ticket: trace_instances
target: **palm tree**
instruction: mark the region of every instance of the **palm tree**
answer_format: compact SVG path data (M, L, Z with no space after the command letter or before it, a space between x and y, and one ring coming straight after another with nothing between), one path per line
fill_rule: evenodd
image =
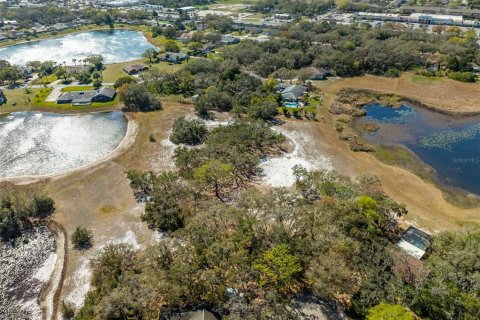
M76 66L76 62L77 60L75 57L74 59L73 57L72 61Z

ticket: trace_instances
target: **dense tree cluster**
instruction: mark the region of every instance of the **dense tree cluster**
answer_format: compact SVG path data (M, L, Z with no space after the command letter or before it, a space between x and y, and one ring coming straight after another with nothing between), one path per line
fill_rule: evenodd
M300 167L295 168L296 184L294 190L280 189L261 191L254 188L252 183L257 175L260 158L277 151L284 138L270 130L264 123L238 120L233 124L218 127L209 132L202 146L195 148L178 148L174 154L178 171L159 174L151 172L128 171L135 197L146 204L142 218L150 227L167 233L167 237L158 244L143 251L136 251L125 245L109 245L93 262L93 289L89 294L76 319L105 318L156 318L160 315L206 307L228 319L295 318L294 310L288 306L294 297L306 294L322 300L335 301L350 317L362 319L413 319L411 310L421 317L435 319L475 319L479 317L478 275L480 270L475 261L480 235L478 229L465 230L461 233L443 233L435 239L431 255L420 269L413 283L398 267L407 263L399 248L394 245L399 233L395 219L406 214L406 208L385 195L377 178L366 175L355 181L334 172L308 171Z
M202 143L206 136L207 132L207 128L204 122L198 119L186 119L183 117L176 120L173 126L172 130L172 134L170 135L170 139L173 143L178 144L196 145Z
M448 71L471 71L471 62L476 62L478 58L478 45L473 34L470 30L464 32L453 26L438 34L431 34L418 30L405 30L393 24L373 29L362 24L349 26L329 24L325 22L319 23L301 22L295 25L290 26L279 32L279 37L267 42L244 41L237 46L225 49L225 57L237 62L243 67L247 67L262 76L266 77L271 75L280 78L291 76L292 72L310 66L333 69L338 76L354 76L368 73L380 75L394 74L417 67L426 66L430 61L427 56L436 56L435 61Z
M12 195L3 195L0 199L0 236L2 240L7 241L20 235L23 231L31 228L36 223L41 222L49 217L55 210L55 204L52 198L41 195L33 194L27 195L16 194Z
M355 181L334 172L308 171L300 167L294 169L296 180L295 189L256 190L252 183L258 175L258 166L261 158L278 151L285 137L275 133L263 122L239 121L213 129L199 148L180 147L174 152L177 171L160 174L150 172L128 171L135 197L146 204L142 218L150 227L166 233L166 238L144 251L137 251L125 245L110 245L92 261L93 275L91 289L76 319L106 318L111 319L134 318L153 318L179 311L207 308L227 319L295 319L294 309L290 307L291 300L299 295L308 295L318 299L333 301L354 319L412 319L412 311L423 318L438 319L476 319L480 316L478 284L479 267L476 261L480 234L477 228L459 233L444 233L435 238L431 255L421 267L413 282L401 271L407 260L395 243L399 235L395 220L407 213L406 208L385 195L377 178L365 174Z
M159 314L206 307L227 319L295 319L294 310L288 307L292 298L301 293L307 293L323 299L336 301L352 318L383 319L414 319L405 305L422 317L434 319L478 319L478 267L474 262L480 235L477 230L468 230L461 234L447 233L439 236L432 255L426 262L431 273L413 284L406 282L393 271L398 259L398 248L391 243L391 236L397 233L393 219L405 213L405 208L384 195L376 179L366 176L356 182L332 172L311 172L296 168L297 183L295 191L279 189L262 192L253 188L240 193L227 203L193 193L197 186L173 173L158 175L151 173L132 172L129 176L136 194L143 194L147 205L163 207L170 202L165 208L157 212L165 217L154 221L168 224L162 228L171 232L168 238L142 252L123 245L108 246L92 263L94 289L88 294L85 304L78 315L77 319L103 318L118 319L125 315L135 318L158 318Z
M100 25L106 24L107 25L113 26L113 20L121 16L132 18L136 18L139 16L134 14L133 10L130 10L125 13L120 12L120 10L109 10L105 11L91 7L80 10L78 8L66 7L62 7L49 4L41 7L30 7L30 6L18 8L7 7L5 3L0 3L0 16L8 20L17 20L20 28L29 28L33 27L35 23L39 23L45 26L50 26L59 23L69 23L76 20L78 18L89 19L92 23ZM142 17L146 17L144 11L140 11Z
M202 116L208 117L211 111L230 111L239 116L245 115L251 118L269 120L276 114L279 103L279 97L273 93L273 88L271 84L266 83L241 71L239 66L236 62L230 61L221 62L204 59L193 59L180 70L172 74L159 72L154 70L142 74L141 76L150 92L161 95L179 95L190 96L196 93L198 97L194 102L197 113Z
M334 6L334 0L320 0L316 1L302 0L290 1L292 0L259 0L254 4L253 8L258 11L262 12L271 11L280 11L280 12L293 14L299 16L312 16L326 11Z
M160 110L162 108L161 101L155 95L148 91L147 87L141 84L133 83L127 83L118 88L118 94L121 100L124 104L126 110L134 112L143 111L143 112L150 111Z
M160 5L170 8L178 8L187 6L202 5L206 5L216 2L212 0L149 0L147 1L149 4Z

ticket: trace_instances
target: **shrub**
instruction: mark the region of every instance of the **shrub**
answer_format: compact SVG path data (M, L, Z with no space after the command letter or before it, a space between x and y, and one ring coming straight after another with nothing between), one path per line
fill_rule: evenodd
M63 319L68 320L73 319L75 316L75 308L73 304L69 302L63 301L62 300L61 310L61 314L62 312Z
M448 77L454 80L455 80L463 82L472 83L476 81L475 75L473 73L469 72L452 72L448 74Z
M119 88L118 93L121 101L124 103L127 110L135 112L142 111L144 112L149 111L159 110L162 108L160 100L154 95L150 93L146 87L141 84L132 83L130 84L126 84Z
M366 319L369 320L385 320L389 319L406 320L414 320L415 318L410 311L409 311L404 307L400 305L396 305L384 303L378 305L369 309Z
M129 76L125 76L117 79L114 84L114 88L116 89L120 87L125 84L135 83L138 81L133 77Z
M197 119L188 120L183 117L176 120L173 126L173 131L170 139L173 143L178 144L182 144L195 145L199 144L203 142L206 136L207 132L207 128L205 124L201 121Z
M71 237L72 245L73 243L74 248L78 250L82 250L89 249L93 244L93 236L92 232L85 228L77 226L77 227Z
M386 76L389 77L399 77L401 73L398 69L392 68L393 69L388 69L386 73Z
M157 141L154 133L151 133L149 136L149 141L153 143Z
M97 79L97 81L96 79L93 83L93 87L96 89L98 89L102 86L102 82L101 81Z

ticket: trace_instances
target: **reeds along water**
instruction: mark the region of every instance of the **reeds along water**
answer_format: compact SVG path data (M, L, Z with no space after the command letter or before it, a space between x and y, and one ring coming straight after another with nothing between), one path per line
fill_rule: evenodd
M364 106L367 112L366 116L358 120L359 124L372 122L378 124L380 129L374 132L362 132L363 137L370 143L381 145L399 145L407 148L414 153L424 162L432 167L435 171L439 180L444 183L480 195L480 116L460 117L439 113L429 109L419 107L403 106L396 108L374 104Z

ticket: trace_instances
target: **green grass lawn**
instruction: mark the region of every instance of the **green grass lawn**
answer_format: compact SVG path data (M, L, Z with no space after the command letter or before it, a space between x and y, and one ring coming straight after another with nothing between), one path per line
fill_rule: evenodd
M421 83L430 84L439 81L444 81L445 79L445 77L426 76L420 75L414 75L411 77L411 81L415 83Z
M72 86L66 87L61 90L63 92L67 92L82 91L86 91L94 89L94 88L95 87L86 85L84 86Z
M86 106L74 106L71 104L58 104L55 102L46 102L45 100L51 92L52 89L48 88L43 88L36 92L30 102L36 107L41 107L54 109L69 110L84 110L88 109L97 108L110 107L119 104L119 99L117 95L114 100L110 102L103 103L95 102L90 105ZM68 87L63 89L70 91L76 91L89 90L94 87L88 86L77 86L75 87Z
M183 67L183 66L188 63L185 61L180 64L172 64L165 62L154 63L154 64L148 66L151 67L153 69L160 71L160 72L173 73L177 71Z
M106 69L102 71L103 82L108 83L114 83L118 79L127 75L122 69L126 66L133 64L143 64L149 67L149 68L157 70L161 72L166 72L173 73L180 69L183 65L188 62L184 62L181 64L170 64L166 62L161 62L150 64L147 59L140 59L138 60L132 61L106 65Z
M111 64L106 65L106 69L102 71L102 74L103 82L109 83L113 83L114 82L119 78L128 75L121 69L127 66L133 64L143 64L145 63L145 59L141 59L133 61Z
M36 85L40 85L49 84L57 80L57 78L54 74L44 77L33 80L31 84Z
M15 111L19 109L24 110L30 110L32 105L32 101L34 100L34 96L41 90L39 89L27 89L29 90L18 88L20 89L3 89L4 93L7 99L7 103L1 106L0 107L0 112L10 112Z

